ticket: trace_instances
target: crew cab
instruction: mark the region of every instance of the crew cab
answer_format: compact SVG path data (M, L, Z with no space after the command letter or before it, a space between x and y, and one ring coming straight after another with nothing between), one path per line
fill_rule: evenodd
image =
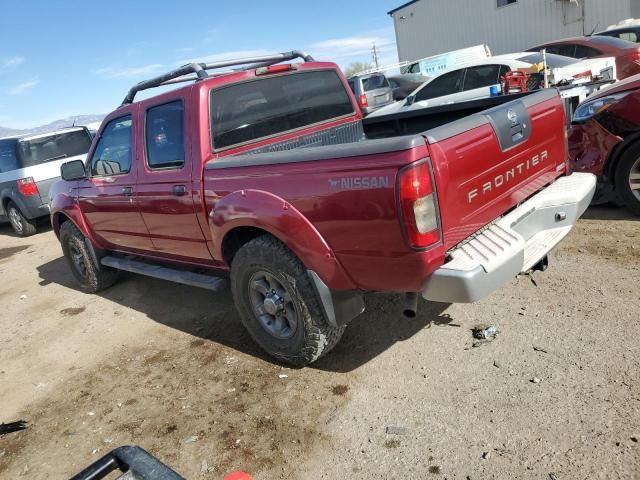
M519 273L546 266L548 253L569 231L592 199L596 178L589 173L568 174L564 106L555 90L486 99L417 112L406 112L365 121L344 77L334 63L317 62L301 51L206 64L191 64L132 87L122 105L104 119L85 162L69 162L62 167L63 180L53 187L51 208L53 228L82 291L95 292L112 285L121 269L213 290L223 289L228 280L242 322L262 349L282 362L306 366L328 352L338 342L348 323L364 311L363 291L405 292L407 315L415 315L418 296L438 302L474 302L492 293ZM183 82L187 85L135 103L138 91Z

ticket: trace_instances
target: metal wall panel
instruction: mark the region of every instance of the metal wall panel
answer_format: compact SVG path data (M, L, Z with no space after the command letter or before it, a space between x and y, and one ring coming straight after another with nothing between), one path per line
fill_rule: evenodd
M639 0L580 0L579 6L567 0L518 0L517 3L497 8L497 0L421 0L393 13L393 19L396 32L398 52L401 61L412 60L452 50L484 43L488 44L494 54L517 52L547 41L579 35L588 34L597 29L603 29L610 25L632 16L632 6L637 5ZM583 22L583 9L585 13Z

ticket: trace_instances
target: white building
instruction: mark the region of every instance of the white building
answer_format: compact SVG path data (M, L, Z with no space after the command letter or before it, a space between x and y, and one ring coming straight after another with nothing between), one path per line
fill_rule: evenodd
M640 0L413 0L389 12L394 22L399 57L400 61L410 61L428 56L483 43L488 45L494 54L517 52L547 41L586 34L605 29L610 25L631 17L640 17Z

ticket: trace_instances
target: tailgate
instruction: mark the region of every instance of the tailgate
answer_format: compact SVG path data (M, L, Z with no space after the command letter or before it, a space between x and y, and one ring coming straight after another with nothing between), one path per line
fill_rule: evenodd
M546 89L434 129L425 132L435 173L445 247L450 248L502 215L565 172L567 155L565 135L566 119L563 104L555 89Z

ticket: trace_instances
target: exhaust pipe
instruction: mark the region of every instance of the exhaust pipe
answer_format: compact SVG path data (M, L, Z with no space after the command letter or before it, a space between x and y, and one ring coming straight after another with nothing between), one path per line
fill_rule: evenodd
M403 314L406 318L412 319L416 317L417 313L418 297L418 293L408 292L405 295Z

